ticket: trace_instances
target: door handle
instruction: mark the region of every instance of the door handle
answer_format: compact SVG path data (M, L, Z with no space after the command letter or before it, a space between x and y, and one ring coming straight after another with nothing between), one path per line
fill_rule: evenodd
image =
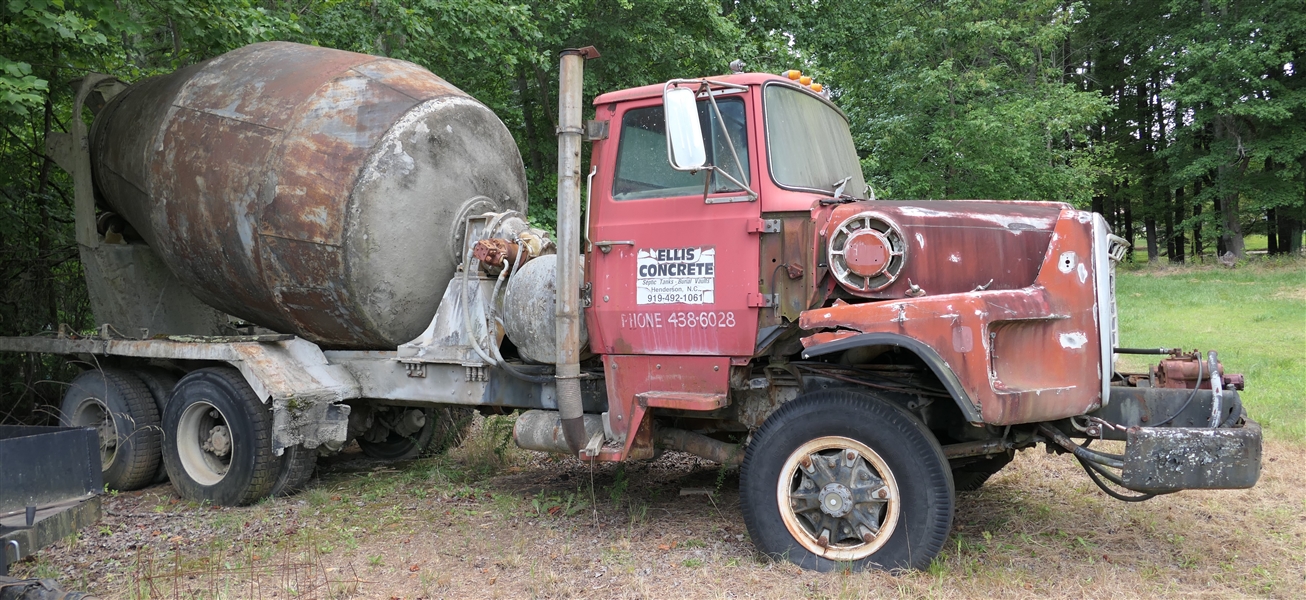
M609 253L613 246L622 245L628 245L633 247L635 243L629 240L620 240L618 241L604 241L592 242L593 246L596 246L605 254Z

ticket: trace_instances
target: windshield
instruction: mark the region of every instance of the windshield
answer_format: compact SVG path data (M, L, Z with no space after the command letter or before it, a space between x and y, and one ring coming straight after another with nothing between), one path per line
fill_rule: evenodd
M691 172L673 170L668 162L664 112L662 105L627 111L622 119L617 162L613 186L613 198L619 200L695 195L703 193L705 178L711 172L712 182L709 193L740 191L739 186L707 169ZM715 112L706 100L699 100L698 105L699 118L704 137L708 164L715 165L747 185L747 172L740 174ZM732 142L746 172L749 162L747 133L743 100L736 98L717 98L717 103Z
M840 181L851 176L844 190L844 194L865 199L866 186L846 119L837 111L818 98L787 86L771 84L764 87L764 105L770 169L775 182L783 187L812 189L832 193Z

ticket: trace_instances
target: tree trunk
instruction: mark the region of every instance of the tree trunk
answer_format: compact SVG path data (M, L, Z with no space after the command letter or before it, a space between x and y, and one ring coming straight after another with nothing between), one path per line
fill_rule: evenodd
M533 173L536 177L540 177L544 174L543 165L543 160L538 147L537 132L534 115L534 109L530 95L526 75L523 70L519 70L517 78L517 89L521 104L524 123L524 132L527 151Z
M1229 251L1227 246L1225 233L1223 227L1220 228L1216 237L1216 258L1222 257ZM1218 219L1223 220L1224 211L1223 206L1223 198L1217 194L1212 199L1214 213Z
M51 170L53 166L53 160L46 154L41 162L35 196L40 209L40 226L37 236L38 255L37 259L38 279L37 288L38 296L35 300L44 304L46 324L50 327L57 328L59 320L57 298L52 263L52 221L49 203L51 194L49 190ZM53 101L52 92L45 95L42 136L38 142L40 148L44 148L45 141L51 133L53 120ZM58 81L58 67L52 67L49 81ZM58 64L58 48L52 50L54 64Z
M1202 188L1202 180L1200 177L1194 181L1194 196L1193 213L1194 217L1193 238L1193 254L1195 258L1200 264L1203 250L1202 241L1202 223L1200 218L1202 213L1202 203L1200 199Z
M1277 230L1276 209L1270 208L1265 211L1266 213L1267 255L1275 255L1281 253L1278 247L1277 234Z
M1132 248L1136 241L1135 236L1134 222L1132 216L1132 203L1127 196L1123 198L1123 216L1125 232L1125 236ZM1127 254L1129 262L1133 262L1133 252L1131 251Z
M1175 213L1171 190L1167 188L1165 191L1164 214L1164 220L1166 249L1165 255L1170 262L1174 262L1175 250Z
M1239 194L1235 191L1226 191L1239 170L1235 162L1224 162L1217 169L1222 195L1218 196L1219 202L1218 211L1221 218L1220 249L1220 256L1230 253L1240 259L1244 257L1245 252L1243 235L1239 218ZM1232 134L1225 118L1216 118L1216 140L1228 139Z
M1157 233L1157 223L1155 217L1149 214L1144 220L1148 261L1149 264L1155 264L1159 261L1159 257Z
M1281 207L1275 211L1277 215L1278 245L1281 253L1295 256L1301 253L1302 245L1302 234L1301 207Z
M1185 262L1186 240L1185 241L1183 222L1187 217L1187 210L1185 194L1185 188L1181 186L1175 190L1174 195L1175 200L1174 203L1173 219L1176 224L1176 228L1172 245L1173 249L1170 259L1171 263L1176 264L1181 264Z

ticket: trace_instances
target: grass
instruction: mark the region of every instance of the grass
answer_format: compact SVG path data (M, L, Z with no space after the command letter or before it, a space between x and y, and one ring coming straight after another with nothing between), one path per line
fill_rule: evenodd
M1173 347L1217 351L1227 373L1244 373L1248 384L1241 396L1249 414L1263 425L1269 437L1300 443L1306 442L1306 300L1306 260L1261 259L1230 268L1212 266L1122 268L1117 285L1122 347ZM1122 368L1145 372L1148 364L1159 358L1151 356L1122 356Z
M18 566L20 575L41 573L108 598L204 597L208 598L567 597L622 598L699 597L921 598L1170 597L1301 597L1306 588L1306 463L1298 444L1269 442L1262 482L1252 490L1180 493L1141 504L1122 504L1098 494L1072 460L1026 451L979 492L959 494L953 530L943 552L926 572L819 574L758 558L741 522L737 473L726 477L713 500L703 495L679 496L677 489L705 486L719 478L716 466L671 455L652 463L588 467L574 461L550 461L511 452L502 472L463 477L466 457L427 458L399 469L327 474L306 494L234 510L169 504L158 518L212 534L179 541L125 539L116 551L65 542ZM172 489L161 486L119 496L108 506L117 514L141 512L133 507L164 504ZM552 508L623 480L631 483L619 500L599 492L595 506L576 511L537 509L535 499L548 498ZM627 510L632 503L648 507L649 518L637 518ZM113 536L132 536L137 527L116 527ZM426 489L428 500L416 500L417 489ZM84 571L94 561L100 571Z

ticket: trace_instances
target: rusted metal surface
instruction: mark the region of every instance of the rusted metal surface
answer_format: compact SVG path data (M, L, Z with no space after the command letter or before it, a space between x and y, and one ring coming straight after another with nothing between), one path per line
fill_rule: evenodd
M603 356L607 389L609 424L614 431L624 432L625 445L616 449L606 449L597 456L600 461L620 461L627 457L637 439L651 441L643 431L646 413L660 404L693 410L704 410L711 406L724 406L729 393L729 357L619 355Z
M188 288L207 304L266 327L296 334L329 347L390 348L416 337L430 321L454 268L455 213L466 200L482 195L499 209L525 210L526 192L523 166L510 133L489 109L426 70L401 61L310 46L275 42L251 45L166 76L146 80L118 95L97 118L91 137L96 182L109 206L128 220Z
M473 257L484 265L491 267L502 267L507 260L510 264L517 264L518 256L518 245L506 239L494 238L490 239L478 240L473 246Z
M738 466L743 462L744 450L740 444L734 444L718 440L696 433L684 430L671 428L657 428L656 433L656 441L658 446L668 449L687 453L707 459L725 466Z
M1152 383L1153 387L1184 389L1193 389L1208 385L1211 378L1211 371L1199 351L1188 354L1178 354L1162 361L1152 369ZM1231 385L1238 390L1244 389L1244 377L1240 374L1226 374L1222 363L1217 361L1216 375L1227 385Z
M569 454L573 453L569 447L563 431L563 424L559 411L529 410L518 416L514 423L513 438L516 444L523 449L553 453ZM601 435L604 430L599 415L587 414L582 417L586 441L595 435Z
M558 258L556 264L555 313L555 374L560 416L566 440L573 456L586 444L587 436L582 419L583 411L580 385L578 379L580 375L581 331L579 289L584 277L581 265L580 231L581 213L580 189L581 165L583 72L585 60L599 56L592 46L581 49L569 49L561 51L559 80L558 123Z
M835 306L805 311L799 323L806 330L825 330L803 339L804 346L810 347L864 333L881 332L899 334L919 341L936 351L961 382L969 402L979 408L984 422L997 425L1044 421L1082 414L1098 407L1102 400L1102 372L1095 275L1093 271L1094 234L1092 213L1058 208L1052 231L1042 229L1049 206L1018 202L1013 208L1019 218L1008 215L973 215L957 218L976 227L976 221L989 222L988 230L998 229L996 223L1025 224L1033 229L1001 227L1002 231L986 235L1043 241L1037 249L1022 249L1025 240L985 254L998 259L1008 252L1043 257L1042 262L1031 269L1014 259L1007 274L979 265L962 279L959 270L945 278L927 270L921 279L934 285L941 295L921 284L929 294L919 298ZM923 237L925 255L947 247L946 237ZM994 283L983 291L971 291L977 278L988 279L992 274ZM904 215L924 214L925 208L911 207ZM837 210L861 211L865 208L846 204ZM971 234L961 234L961 238L975 240ZM915 240L915 232L908 229L910 239Z
M1187 489L1241 489L1253 487L1260 475L1262 448L1261 427L1250 419L1243 427L1217 428L1130 427L1128 431L1122 478L1129 489L1147 493L1163 493Z
M109 355L152 359L226 362L238 369L259 398L272 404L274 419L274 447L278 449L301 444L311 448L326 442L344 442L346 438L345 422L349 408L335 403L360 397L360 387L352 375L340 365L330 363L318 346L300 338L282 339L271 342L245 341L217 338L206 341L201 336L185 342L168 339L150 339L146 340L27 337L2 337L0 341L0 351L31 352L70 355L74 354Z
M982 456L1003 453L1015 447L1014 443L1005 439L992 439L946 445L942 446L943 454L949 459Z
M817 285L827 270L818 266L818 259L815 251L816 223L810 213L764 213L763 218L780 222L779 232L760 234L760 264L759 273L762 279L759 291L764 294L773 294L776 298L775 306L759 311L759 327L781 325L785 319L791 322L797 320L802 311L820 303Z
M694 411L710 411L726 407L729 403L729 395L725 393L705 393L681 391L655 391L636 394L636 400L639 405L645 408L663 408Z
M822 240L829 241L833 237L846 238L855 252L848 255L848 268L877 274L885 280L886 269L893 270L887 253L882 257L884 264L876 264L875 242L884 243L893 237L857 231L840 233L839 227L851 218L864 212L897 226L905 242L905 257L900 271L895 272L892 281L867 290L849 289L855 296L878 299L904 298L915 284L928 295L968 292L987 282L989 290L1014 290L1031 285L1038 273L1060 212L1070 206L1060 203L972 201L863 202L844 204L833 209L822 233Z

